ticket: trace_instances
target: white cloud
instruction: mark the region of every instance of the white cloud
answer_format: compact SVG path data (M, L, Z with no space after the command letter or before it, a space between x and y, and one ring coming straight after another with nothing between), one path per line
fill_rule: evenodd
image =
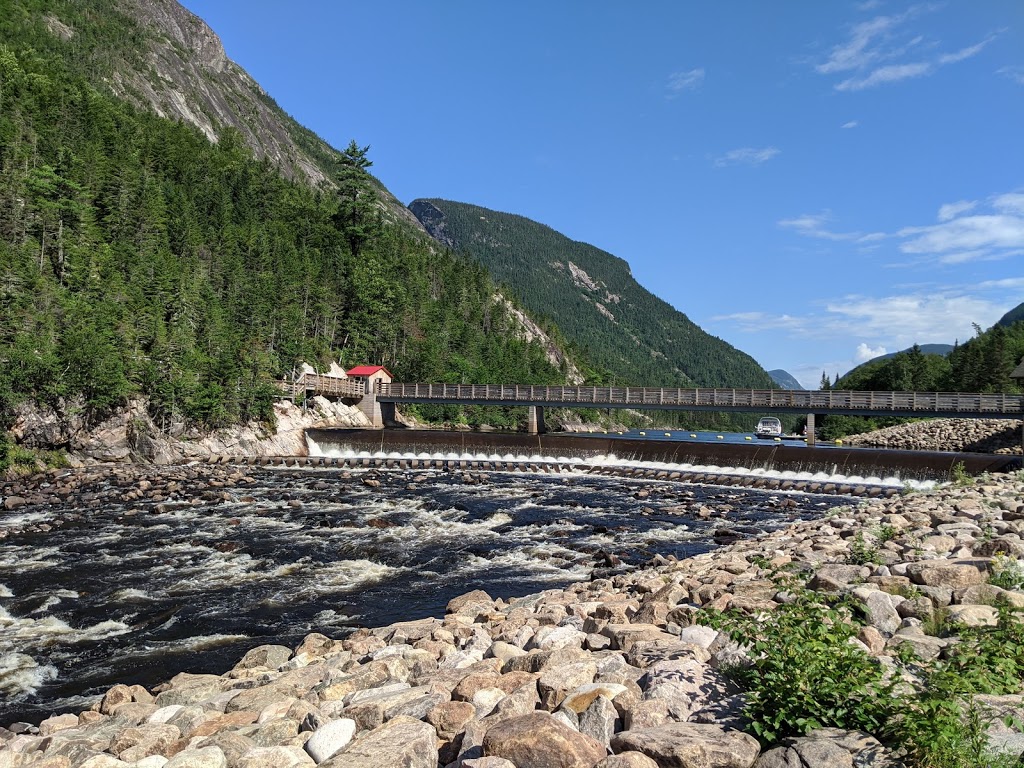
M689 90L694 90L700 87L704 80L705 72L703 68L697 68L687 71L676 72L670 75L667 86L668 94L668 98L673 98L683 92Z
M816 71L823 75L848 74L845 78L834 86L838 91L858 91L910 79L931 75L941 67L964 61L979 54L1000 33L994 33L976 43L954 51L930 56L922 55L921 49L935 47L937 42L925 40L924 36L914 34L905 28L905 22L921 13L934 10L936 6L916 5L899 15L883 15L852 26L847 40L834 46L825 61L815 65ZM908 61L904 60L912 51L916 60Z
M993 207L997 210L1008 213L1024 215L1024 193L1014 192L1001 195L994 198L993 203Z
M889 237L884 233L838 232L831 231L826 225L834 219L830 211L826 210L818 214L804 214L792 219L781 220L777 222L780 227L791 229L804 236L837 241L847 241L861 243L875 242Z
M996 36L991 34L988 38L974 45L966 47L953 53L941 55L937 61L941 65L956 63L965 60L974 56L981 52Z
M841 128L846 129L850 129L854 128L858 126L858 121L848 121L841 126Z
M739 164L754 165L759 165L781 154L781 150L775 147L756 148L746 147L729 151L714 160L714 166L719 167Z
M865 343L861 342L856 348L855 359L858 363L867 361L883 355L887 354L887 349L883 346L872 347Z
M973 209L979 204L975 201L959 201L955 203L945 204L940 207L938 214L938 221L945 222Z
M857 91L883 84L930 74L934 68L931 64L923 62L909 64L897 65L889 65L878 68L865 77L847 79L836 85L835 89L841 91Z
M957 251L969 251L1011 248L1016 249L1024 248L1024 217L997 214L964 216L932 226L920 227L907 227L896 233L901 237L910 238L901 244L900 250L906 253L942 255Z
M997 70L997 73L1007 77L1019 84L1024 85L1024 66L1006 66Z
M852 28L850 38L844 43L834 46L827 61L815 67L819 73L828 74L865 68L878 59L882 54L879 49L871 47L872 41L876 38L884 35L903 21L907 15L901 16L879 16L868 21L857 24Z

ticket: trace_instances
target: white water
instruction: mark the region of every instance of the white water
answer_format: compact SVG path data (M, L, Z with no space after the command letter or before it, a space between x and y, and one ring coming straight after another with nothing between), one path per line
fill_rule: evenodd
M620 458L614 454L600 455L587 458L517 454L447 453L431 453L364 451L335 447L324 448L307 435L307 442L310 456L350 460L372 459L395 460L430 460L503 462L563 465L561 472L574 472L574 465L586 465L619 469L647 469L696 473L710 473L742 477L753 476L771 479L856 485L865 485L923 490L935 487L937 481L904 479L897 474L884 477L875 476L845 475L838 473L835 466L832 472L779 470L762 467L755 468L632 460Z

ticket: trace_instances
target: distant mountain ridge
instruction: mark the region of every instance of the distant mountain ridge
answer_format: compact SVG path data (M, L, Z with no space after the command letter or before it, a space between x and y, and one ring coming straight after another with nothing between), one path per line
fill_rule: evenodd
M768 372L772 379L780 388L790 390L803 390L804 388L795 377L783 369L775 369Z
M753 358L698 327L684 315L637 283L626 261L586 243L574 241L547 226L518 215L503 213L469 204L437 199L418 199L408 206L436 241L473 257L487 268L499 284L507 285L533 313L551 317L569 341L600 369L590 376L620 384L774 388L773 380Z

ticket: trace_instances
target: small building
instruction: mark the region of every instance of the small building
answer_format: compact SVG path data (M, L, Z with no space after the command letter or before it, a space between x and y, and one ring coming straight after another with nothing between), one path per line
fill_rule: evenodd
M1010 373L1010 378L1015 381L1019 384L1024 385L1024 358L1022 358L1020 363L1014 371Z
M391 383L393 380L393 376L387 369L382 366L375 366L366 365L354 367L345 373L350 380L360 381L364 386L365 393L374 393L377 383Z

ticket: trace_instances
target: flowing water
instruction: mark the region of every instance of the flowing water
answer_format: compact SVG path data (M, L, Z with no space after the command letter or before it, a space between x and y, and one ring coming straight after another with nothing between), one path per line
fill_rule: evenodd
M84 708L116 681L152 686L182 671L224 673L251 647L264 643L293 644L313 630L338 638L353 628L442 614L450 598L479 587L497 598L521 595L605 574L601 569L621 559L620 569L645 563L655 555L683 557L711 549L727 527L730 536L752 535L851 502L848 498L592 476L564 469L558 474L487 473L486 478L446 472L245 468L252 482L228 500L206 501L202 493L181 504L140 500L105 502L73 515L53 504L0 513L0 528L8 533L0 549L0 724L22 719L34 722L52 713ZM382 483L376 488L363 484L371 476Z

